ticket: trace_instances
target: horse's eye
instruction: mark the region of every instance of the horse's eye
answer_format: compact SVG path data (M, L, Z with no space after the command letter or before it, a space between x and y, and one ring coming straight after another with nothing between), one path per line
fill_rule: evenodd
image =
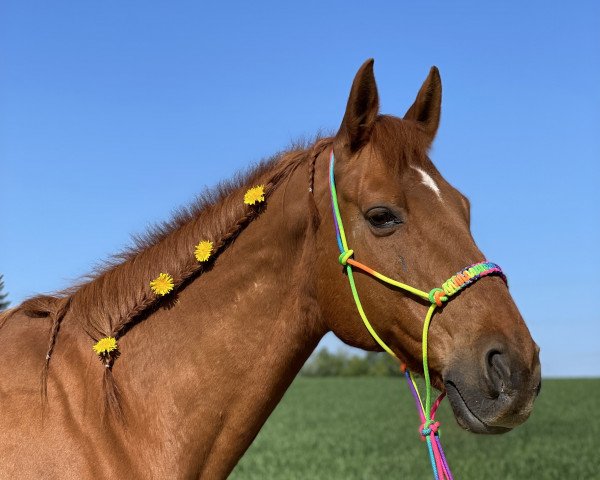
M403 223L401 219L396 216L393 212L388 209L384 207L375 207L366 212L366 217L372 226L379 228L391 228Z

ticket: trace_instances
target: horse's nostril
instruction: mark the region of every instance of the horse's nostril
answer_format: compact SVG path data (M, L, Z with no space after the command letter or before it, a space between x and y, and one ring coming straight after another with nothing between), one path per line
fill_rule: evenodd
M500 351L496 349L490 349L486 355L486 364L488 377L495 394L498 395L505 392L510 376L510 369L508 361L505 355Z
M541 390L541 384L542 386L541 379L540 381L535 389L535 393L537 397L538 396Z

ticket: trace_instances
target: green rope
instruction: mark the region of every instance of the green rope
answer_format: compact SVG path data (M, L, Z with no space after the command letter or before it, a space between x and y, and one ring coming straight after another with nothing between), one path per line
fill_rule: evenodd
M391 349L378 335L370 323L364 311L361 303L359 297L356 287L355 283L352 269L351 265L346 265L346 270L353 297L358 311L363 322L369 332L379 345L389 354L396 359L397 357Z
M422 354L424 374L426 388L425 411L426 421L430 422L431 420L430 416L431 406L431 385L428 364L428 357L427 353L428 349L428 334L429 326L437 305L434 303L429 308L423 325L422 342Z

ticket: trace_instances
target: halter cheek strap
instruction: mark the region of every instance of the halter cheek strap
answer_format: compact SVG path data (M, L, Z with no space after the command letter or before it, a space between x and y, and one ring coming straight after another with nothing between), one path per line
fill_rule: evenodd
M439 287L434 288L426 292L390 278L353 259L354 251L348 247L347 241L339 208L335 183L334 172L335 157L332 148L330 160L329 178L334 222L337 242L340 253L338 261L345 268L355 304L363 323L376 342L389 354L395 358L397 357L390 347L381 339L369 321L362 306L354 280L353 267L359 269L384 282L430 302L429 308L425 317L422 334L422 360L426 391L425 402L421 399L414 377L404 366L402 367L410 389L416 404L421 422L420 433L425 438L435 479L453 479L438 436L439 422L435 421L435 413L446 393L441 394L431 406L431 385L428 364L428 334L429 326L435 310L451 299L457 293L485 276L498 275L506 282L506 278L502 270L497 264L489 262L476 263L465 268L448 279Z

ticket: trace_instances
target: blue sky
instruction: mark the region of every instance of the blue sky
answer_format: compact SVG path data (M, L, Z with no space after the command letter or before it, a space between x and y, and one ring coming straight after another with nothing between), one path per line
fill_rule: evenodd
M482 250L508 272L512 292L542 350L544 375L600 375L600 310L597 304L600 236L600 38L598 2L428 2L211 2L38 2L5 1L0 8L0 267L13 304L32 294L59 290L90 270L92 266L129 243L130 234L144 231L148 224L167 218L175 207L189 202L196 193L255 161L286 146L291 139L339 126L353 74L366 58L374 57L383 113L404 114L432 64L440 68L444 86L442 123L431 157L447 179L470 197L473 207L473 232ZM323 343L335 349L340 344L329 336Z

